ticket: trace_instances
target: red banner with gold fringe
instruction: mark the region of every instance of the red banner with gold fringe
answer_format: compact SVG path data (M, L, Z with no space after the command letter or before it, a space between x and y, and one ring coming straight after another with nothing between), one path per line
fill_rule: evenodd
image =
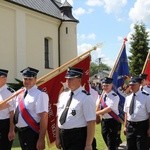
M65 76L67 69L67 68L61 72L61 69L57 74L57 75L38 86L40 88L47 92L49 96L49 105L48 122L48 138L50 143L53 143L55 140L55 132L56 120L57 102L59 94L63 87L63 84L61 84L66 82ZM68 67L75 67L83 69L83 70L82 85L86 88L84 89L89 90L88 87L89 76L90 70L90 55L89 55L83 59L77 61L77 63L73 65L69 64L68 63Z

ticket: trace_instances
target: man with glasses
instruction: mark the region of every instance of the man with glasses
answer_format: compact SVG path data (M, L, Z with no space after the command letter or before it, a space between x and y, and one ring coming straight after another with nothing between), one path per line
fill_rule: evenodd
M124 126L124 134L126 135L127 141L127 150L148 150L148 143L147 145L148 136L150 136L150 95L144 91L143 92L140 88L141 84L141 77L132 77L129 83L132 93L126 97L124 108L125 115Z
M14 137L15 137L14 126L13 120L14 114L14 110L15 108L11 106L9 106L9 107L2 110L0 110L0 150L11 150L12 145ZM14 91L14 90L9 87L6 85L7 79L8 70L2 69L0 69L0 102L1 102L12 95Z
M95 121L96 117L95 112L95 105L94 101L89 93L85 91L81 84L81 82L83 74L83 70L79 68L71 68L73 67L69 68L65 77L67 79L67 83L70 90L69 91L65 91L60 94L57 107L57 115L56 138L56 146L58 149L63 148L63 150L92 150L92 144L94 136L95 128Z

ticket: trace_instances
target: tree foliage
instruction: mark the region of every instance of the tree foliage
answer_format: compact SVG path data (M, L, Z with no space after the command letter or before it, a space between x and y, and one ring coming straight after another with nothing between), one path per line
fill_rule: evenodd
M131 46L130 50L131 56L129 56L129 62L130 72L132 76L136 76L140 74L141 73L147 56L149 48L148 44L149 42L148 36L148 32L146 32L146 29L144 24L142 23L136 23L134 26L134 31L135 31L131 36L131 43L130 41Z
M96 63L92 62L91 61L90 75L90 76L94 76L93 75L98 73L99 71L106 70L110 71L112 69L110 67L105 64L102 63L98 65Z

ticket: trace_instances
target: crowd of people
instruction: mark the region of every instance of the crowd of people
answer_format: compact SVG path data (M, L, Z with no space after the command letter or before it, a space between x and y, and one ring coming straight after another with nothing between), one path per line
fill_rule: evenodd
M116 150L120 143L122 142L120 138L121 123L118 118L119 112L119 105L120 97L113 89L113 79L108 77L103 78L100 82L96 84L90 83L90 89L88 93L82 86L83 69L79 68L69 67L65 76L67 85L67 90L61 91L58 99L56 120L56 145L57 149L70 150L97 150L96 143L95 134L95 127L97 118L101 119L100 126L101 124L101 133L108 150ZM16 131L18 132L19 141L22 150L45 150L45 138L48 122L48 106L49 98L47 94L39 89L36 84L37 76L39 70L29 67L27 67L19 72L22 74L24 87L20 93L9 101L4 102L0 104L0 150L11 150ZM137 77L131 77L128 87L130 91L125 95L123 131L126 136L127 144L127 150L148 150L150 141L150 88L147 84L147 74L141 74ZM7 80L8 70L0 69L0 102L11 96L14 92L14 90L7 86Z

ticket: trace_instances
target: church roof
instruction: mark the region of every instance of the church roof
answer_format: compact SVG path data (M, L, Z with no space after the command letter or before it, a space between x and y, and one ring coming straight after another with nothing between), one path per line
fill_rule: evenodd
M14 4L17 5L33 10L39 12L50 16L53 17L64 20L65 19L66 21L66 18L63 17L61 12L61 8L62 4L54 0L4 0L6 1ZM75 18L71 17L72 18L67 18L68 20L77 21Z

